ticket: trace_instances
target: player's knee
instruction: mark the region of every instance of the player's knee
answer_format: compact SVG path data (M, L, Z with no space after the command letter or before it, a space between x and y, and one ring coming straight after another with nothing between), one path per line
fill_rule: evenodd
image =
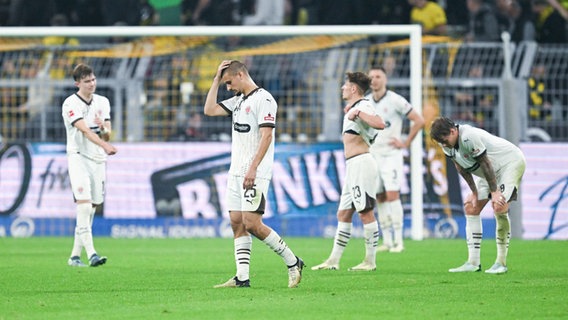
M359 212L359 216L363 224L367 224L376 221L373 210L364 210L366 211Z
M90 232L90 228L87 226L76 226L75 232L79 235L83 234L88 233Z
M509 206L508 202L503 204L494 202L492 203L493 209L495 214L502 214L508 212Z
M382 226L386 227L390 227L391 223L391 219L389 215L390 214L384 213L379 213L378 218L378 220L381 225Z
M471 202L468 201L464 203L464 211L466 215L477 215L476 209Z
M399 200L400 198L399 192L395 191L390 191L386 193L386 197L385 200L387 202L391 202Z

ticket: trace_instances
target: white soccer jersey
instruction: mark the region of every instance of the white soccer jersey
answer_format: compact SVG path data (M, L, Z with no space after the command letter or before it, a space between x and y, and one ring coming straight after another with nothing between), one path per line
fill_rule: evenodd
M84 100L76 93L65 99L62 108L62 114L67 135L67 154L78 153L97 162L106 161L107 155L103 149L86 138L81 131L74 127L74 123L82 118L90 129L98 134L100 130L99 126L95 123L95 118L97 117L104 121L110 120L110 104L108 99L100 95L94 94L90 103Z
M347 132L353 132L360 135L367 144L371 145L375 139L378 133L378 130L370 126L366 123L357 118L353 121L348 119L348 113L345 113L343 121L343 128L342 133L344 134ZM376 115L375 109L367 99L362 99L356 102L355 102L350 110L353 109L360 110L364 112L372 115Z
M486 151L494 171L498 173L510 163L515 163L524 158L522 151L516 146L505 139L493 135L484 130L464 124L458 125L459 135L457 143L454 148L448 148L441 145L444 153L455 161L468 172L484 179L486 179L479 164L475 159Z
M260 127L269 127L274 128L276 119L277 109L277 103L271 94L267 91L261 88L257 88L246 96L242 94L220 102L219 105L228 111L232 116L232 142L231 165L229 170L229 174L244 177L250 166L253 159L256 154L260 144ZM273 129L271 143L265 155L257 169L257 178L271 179L272 174L272 169L274 158L274 148L275 134Z
M382 155L386 155L392 153L400 153L401 150L389 144L393 137L401 141L403 123L412 108L411 104L402 96L392 91L387 90L384 96L378 101L374 101L372 94L369 94L366 98L370 100L375 109L377 114L385 121L385 127L370 148L373 153L379 153Z

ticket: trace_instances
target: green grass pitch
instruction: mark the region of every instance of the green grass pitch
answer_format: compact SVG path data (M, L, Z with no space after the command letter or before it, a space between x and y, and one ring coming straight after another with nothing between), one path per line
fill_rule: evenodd
M568 241L525 241L513 239L510 248L508 274L490 275L483 272L464 274L449 274L446 269L462 264L466 259L465 240L444 240L406 241L406 251L400 254L378 253L378 271L363 273L348 272L347 268L360 262L364 256L363 239L354 239L348 244L339 271L311 271L310 267L323 261L331 250L332 239L310 238L286 238L287 243L307 264L300 287L293 289L287 288L287 271L282 260L258 240L254 240L251 267L251 288L212 289L214 285L225 281L235 273L232 239L126 239L94 238L99 254L109 256L107 264L97 268L73 268L66 265L72 242L72 238L32 238L26 239L0 238L0 319L519 319L568 319ZM484 239L482 246L482 265L485 270L493 263L496 251L494 239Z

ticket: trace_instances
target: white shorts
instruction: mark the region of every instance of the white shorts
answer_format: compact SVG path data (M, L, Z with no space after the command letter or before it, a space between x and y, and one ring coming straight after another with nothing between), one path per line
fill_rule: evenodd
M342 193L340 199L339 210L345 210L354 209L359 212L374 208L375 200L378 171L375 158L369 153L365 153L346 160L346 171L345 184L342 189Z
M514 191L519 189L520 183L525 170L526 164L524 157L518 160L509 164L498 172L496 172L496 180L497 186L507 201L516 200L517 193L512 199L513 193ZM490 189L486 179L476 179L476 185L478 192L478 199L481 200L489 199L490 193Z
M106 162L96 162L78 154L68 154L68 169L71 186L75 200L90 200L92 204L98 205L103 203L104 199L104 192L106 176Z
M267 194L270 182L269 179L256 178L254 188L246 190L243 187L244 177L229 175L227 185L227 207L229 211L238 211L249 212L264 213L266 204Z
M378 170L378 177L377 194L383 193L387 191L400 191L402 182L401 178L403 173L403 157L402 152L396 152L389 155L374 154L375 158L377 162Z

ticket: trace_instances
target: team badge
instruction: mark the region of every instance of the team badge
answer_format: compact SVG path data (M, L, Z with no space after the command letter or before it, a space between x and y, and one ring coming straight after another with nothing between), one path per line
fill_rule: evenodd
M273 116L269 113L268 115L264 117L264 120L267 121L273 121L275 120L274 116Z

